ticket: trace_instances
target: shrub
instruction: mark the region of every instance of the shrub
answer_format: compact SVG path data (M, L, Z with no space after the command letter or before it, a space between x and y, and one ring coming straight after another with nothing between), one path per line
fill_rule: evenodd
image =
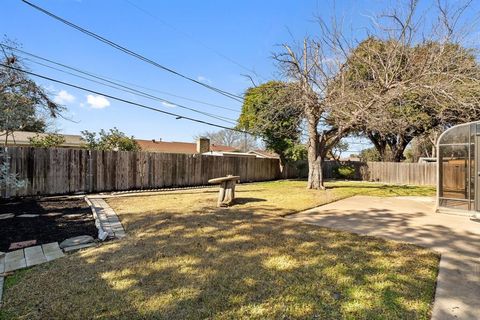
M0 195L2 195L8 197L7 190L13 190L22 188L26 186L26 181L18 178L18 174L14 173L11 173L8 154L4 151L0 149Z
M355 175L355 169L353 166L345 165L341 165L335 169L336 176L339 178L348 179L352 179Z
M118 151L140 151L141 149L137 142L133 136L129 137L124 133L120 131L115 127L107 131L101 129L97 137L97 132L90 132L86 130L81 132L83 136L82 138L86 143L87 149L97 150Z
M29 138L30 144L31 146L36 147L49 148L53 148L61 146L66 140L64 136L58 134L52 133L50 134L46 134L48 135L41 137L38 133L35 137L31 137Z

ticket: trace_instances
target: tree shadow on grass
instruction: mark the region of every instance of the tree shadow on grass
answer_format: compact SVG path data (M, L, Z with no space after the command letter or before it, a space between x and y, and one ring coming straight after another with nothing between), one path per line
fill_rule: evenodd
M419 186L401 185L397 185L383 184L379 182L367 183L363 183L363 184L346 181L347 182L342 182L342 184L335 184L327 185L326 189L340 189L351 188L374 189L390 189L411 190L417 190Z
M234 205L241 205L249 203L260 202L264 202L268 201L266 199L250 197L236 197L234 203Z
M438 257L430 252L412 245L391 242L292 222L266 215L254 214L255 209L246 210L239 207L216 209L212 206L181 213L161 210L134 214L118 207L119 215L126 227L128 238L69 256L49 266L40 266L7 292L4 309L19 316L27 315L31 318L61 318L67 315L72 318L175 319L230 318L315 318L319 319L360 318L428 318L430 304L433 296Z

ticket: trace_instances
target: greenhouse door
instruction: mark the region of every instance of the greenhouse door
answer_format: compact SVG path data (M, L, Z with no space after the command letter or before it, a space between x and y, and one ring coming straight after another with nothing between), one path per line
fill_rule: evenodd
M474 203L474 208L471 208L471 210L480 211L480 157L480 135L476 134L475 136L474 153L473 151L475 161L473 161L472 165L475 165L474 170L470 170L475 174L474 182L475 184L474 188L475 192Z

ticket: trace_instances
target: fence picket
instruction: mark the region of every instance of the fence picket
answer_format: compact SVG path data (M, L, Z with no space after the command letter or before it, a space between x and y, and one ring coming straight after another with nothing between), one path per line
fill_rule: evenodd
M283 173L280 172L279 160L247 157L223 157L200 155L171 154L136 152L123 152L57 148L8 147L8 154L12 172L17 173L20 178L27 181L27 187L16 190L1 191L0 195L23 196L68 194L82 192L96 192L183 186L207 185L209 179L230 174L239 175L243 182L272 180L282 178L297 178L305 175L305 169L290 165L285 166ZM352 166L355 170L354 179L400 184L436 185L436 163L423 163L343 162L325 161L323 174L326 179L337 178L335 168L341 165Z

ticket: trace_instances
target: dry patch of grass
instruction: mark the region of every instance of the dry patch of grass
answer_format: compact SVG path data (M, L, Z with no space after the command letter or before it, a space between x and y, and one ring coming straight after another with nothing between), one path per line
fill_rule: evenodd
M289 181L241 185L238 194L240 204L226 209L214 209L217 188L167 193L154 196L116 198L109 200L110 205L117 211L129 234L127 239L77 253L49 264L37 266L10 285L5 293L4 304L0 318L33 319L69 318L130 319L152 318L165 319L262 319L293 318L326 319L352 318L367 319L429 319L439 257L430 251L415 246L290 222L274 216L314 206L324 201L332 201L332 196L345 197L346 191L337 183L328 196L320 191L315 196L304 190L304 182ZM380 188L365 184L365 192L379 192ZM400 189L383 193L401 193Z
M365 195L385 197L400 196L435 196L435 188L427 186L388 185L378 183L347 181L334 181L326 183L327 190L306 190L306 182L302 180L283 180L276 181L236 185L236 205L230 210L248 210L257 214L270 214L278 216L282 216L298 212L356 195ZM150 196L129 197L124 200L121 198L112 202L117 204L118 208L124 204L130 207L136 212L150 211L160 208L166 210L188 208L185 212L189 212L193 210L209 210L215 206L215 202L218 191L217 187L202 189L195 189L183 191L169 191Z

